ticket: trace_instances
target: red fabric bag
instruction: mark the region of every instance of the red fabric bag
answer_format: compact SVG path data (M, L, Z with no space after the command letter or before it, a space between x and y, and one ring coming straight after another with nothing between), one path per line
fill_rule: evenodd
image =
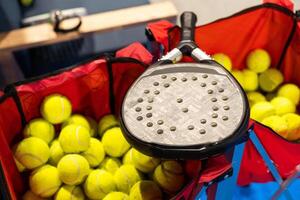
M261 5L252 7L230 16L202 26L196 27L195 34L195 40L199 47L206 52L211 55L215 53L223 52L231 57L234 69L242 69L246 66L245 62L247 54L252 50L256 48L264 48L269 52L272 58L272 67L279 69L284 73L285 82L291 82L300 86L300 17L293 13L293 4L287 0L273 0L271 1L266 1ZM295 166L300 163L300 144L287 141L268 128L260 124L255 122L254 127L255 132L278 169L281 176L285 178L291 174L295 170ZM248 140L243 156L238 182L241 185L246 185L252 182L265 182L274 180L261 157L253 145L251 141ZM165 53L173 48L178 44L180 37L180 28L166 21L161 21L148 24L148 29L157 42L163 46Z
M28 187L27 178L19 173L14 162L13 155L11 149L12 145L22 138L22 127L30 120L40 116L39 107L44 97L52 93L59 93L68 97L72 104L73 112L86 115L98 120L104 115L111 113L116 113L120 106L122 99L128 88L139 75L145 70L152 58L151 54L139 43L134 43L126 48L117 52L115 57L106 56L83 64L50 74L13 84L6 88L5 93L0 96L0 161L1 165L0 178L3 183L1 186L1 191L6 188L7 193L2 195L4 199L20 199L22 194Z
M68 69L14 84L6 88L5 93L0 98L0 179L7 192L12 199L18 199L27 188L27 179L17 171L10 148L14 144L21 139L21 130L27 121L39 116L39 106L43 98L49 94L57 92L67 96L71 101L75 112L81 113L92 117L98 120L105 114L118 112L123 97L130 84L141 74L153 58L140 44L136 43L127 48L117 52L115 57L103 57ZM262 47L268 50L272 56L273 66L281 69L284 73L286 81L293 82L300 85L299 71L300 65L300 27L294 14L286 7L292 5L283 0L280 6L272 3L268 3L245 10L232 16L197 28L196 33L196 41L198 45L210 54L222 51L232 57L234 66L239 69L245 66L243 62L246 55L253 48ZM300 152L299 144L288 142L267 128L255 123L255 131L273 160L279 168L280 174L286 177L300 159L296 152ZM222 155L208 160L200 179L197 178L197 169L191 172L195 176L178 195L175 199L189 199L195 196L204 182L209 182L227 171L230 167L230 163ZM245 150L238 182L243 185L253 182L264 182L273 180L260 157L249 140ZM176 46L180 36L179 28L168 22L150 23L148 29L152 31L154 38L164 46L165 51ZM280 146L275 152L274 146ZM287 159L284 163L282 158ZM260 174L257 169L260 169Z

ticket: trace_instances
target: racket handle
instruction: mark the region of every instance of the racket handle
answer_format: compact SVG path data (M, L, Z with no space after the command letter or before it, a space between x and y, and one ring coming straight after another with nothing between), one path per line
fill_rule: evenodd
M181 42L183 41L187 42L192 41L194 41L195 30L195 26L197 21L197 17L195 13L191 12L184 12L180 17L182 31L181 32Z

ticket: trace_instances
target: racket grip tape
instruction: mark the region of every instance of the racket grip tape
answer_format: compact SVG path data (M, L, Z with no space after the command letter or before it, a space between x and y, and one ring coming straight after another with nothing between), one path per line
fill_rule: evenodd
M182 31L181 32L181 41L194 41L195 29L196 23L197 21L197 17L195 13L191 12L184 12L180 17Z

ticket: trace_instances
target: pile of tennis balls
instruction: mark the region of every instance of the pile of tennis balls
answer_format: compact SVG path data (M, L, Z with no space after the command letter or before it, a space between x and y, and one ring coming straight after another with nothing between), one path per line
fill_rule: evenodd
M19 171L29 175L29 189L23 196L23 200L40 200L44 199L67 200L81 200L85 199L98 200L102 199L107 200L124 200L128 199L140 200L165 199L171 197L182 188L185 182L185 172L183 163L173 160L161 160L143 154L130 146L123 136L117 120L113 115L107 115L101 118L99 124L91 118L78 114L72 114L72 106L70 101L66 97L59 94L53 94L46 97L41 104L40 111L42 118L37 118L30 121L23 130L24 139L13 147L14 158Z
M275 68L271 68L272 64L270 55L265 49L254 49L247 54L246 62L247 68L242 70L233 70L232 62L229 56L223 53L219 53L212 55L213 59L223 65L237 80L245 91L246 91L250 107L250 117L255 120L271 128L280 135L288 140L293 141L300 140L300 117L296 112L297 105L299 104L300 95L300 91L297 85L290 83L284 83L284 78L281 72Z

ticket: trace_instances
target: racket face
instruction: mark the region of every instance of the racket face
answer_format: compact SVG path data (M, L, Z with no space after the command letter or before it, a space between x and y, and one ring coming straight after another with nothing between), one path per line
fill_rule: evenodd
M208 64L184 63L179 64L165 65L148 69L136 80L127 93L124 99L121 112L121 119L126 133L143 143L175 147L183 147L208 144L217 143L235 134L245 119L247 106L245 94L237 82L224 68Z

